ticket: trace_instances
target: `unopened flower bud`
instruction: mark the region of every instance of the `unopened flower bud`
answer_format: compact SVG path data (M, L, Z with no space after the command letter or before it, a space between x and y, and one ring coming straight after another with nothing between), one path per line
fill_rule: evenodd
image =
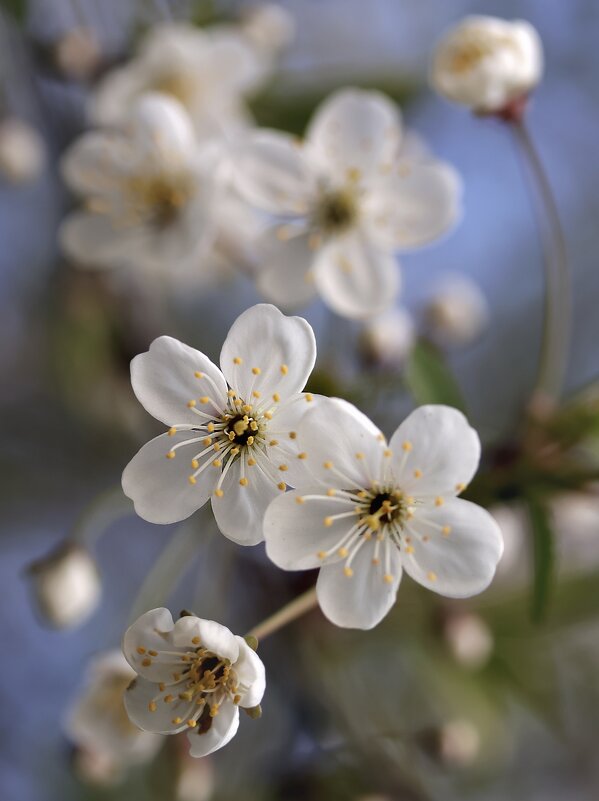
M361 335L361 345L364 356L368 361L385 368L401 368L410 352L415 340L415 331L411 315L405 309L395 308L365 322Z
M483 667L490 657L493 647L493 636L485 621L476 614L459 614L449 619L445 626L444 635L448 645L456 661L465 668L476 669Z
M92 31L86 28L74 28L66 33L56 44L54 55L57 66L61 73L69 78L79 81L89 80L96 72L99 66L101 58L101 50L97 39Z
M214 795L215 783L214 767L210 758L196 759L182 752L179 764L179 773L176 783L175 797L177 801L207 801Z
M477 285L465 276L448 276L437 289L424 308L425 325L431 338L441 347L454 346L464 346L473 342L481 335L487 324L489 316L488 304L485 297Z
M439 753L441 761L449 766L458 767L469 767L477 758L480 751L480 735L478 730L472 722L464 719L458 719L445 723L439 730Z
M242 18L241 23L243 32L256 48L270 54L275 54L288 46L294 37L295 29L295 23L293 17L286 9L275 3L262 3L248 8Z
M97 607L101 592L101 584L96 564L87 550L76 543L66 542L48 556L31 565L29 571L36 603L43 620L50 625L57 628L66 628L76 626L88 618Z
M434 57L431 74L431 82L436 90L450 100L468 106L477 113L504 114L510 105L526 97L541 79L543 70L543 58L542 45L537 31L526 21L510 21L488 16L470 16L448 31L438 44Z
M16 118L8 118L0 123L0 177L15 185L23 185L31 182L38 178L44 167L46 158L45 145L39 133L27 123Z

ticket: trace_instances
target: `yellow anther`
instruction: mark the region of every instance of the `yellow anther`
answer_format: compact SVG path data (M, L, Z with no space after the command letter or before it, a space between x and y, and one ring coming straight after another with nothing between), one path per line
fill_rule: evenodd
M326 493L328 497L334 497L336 494L336 490L333 488L329 488Z
M384 442L385 440L384 434L380 433L376 436L377 441Z
M175 725L178 725L182 723L182 718L180 717L176 717L172 719L172 723Z
M462 483L457 483L459 484L456 484L455 488L457 492L461 492L465 490L466 488L466 484Z
M383 577L384 582L389 584L393 583L393 576L390 574L385 574Z
M355 167L348 168L346 173L348 181L353 182L358 182L361 178L362 174L359 168Z
M234 357L233 362L236 365L241 365L242 363L242 359L239 357Z
M219 706L215 704L211 706L210 707L209 713L211 717L216 717L219 711Z
M439 496L437 496L435 500L435 506L439 507L443 505L444 504L444 500L443 497Z
M238 694L233 697L233 703L236 705L240 704L241 696Z
M243 477L239 479L239 484L244 487L248 485L249 483L248 479L245 477Z
M269 445L273 447L277 446L279 444L278 440L274 439L272 439L271 441L270 439Z
M213 433L214 431L214 425L212 422L207 425L207 429L209 433Z
M359 492L358 490L357 496L361 498L366 498L368 494L365 490L360 490Z
M437 579L437 575L433 571L429 571L427 575L428 580L432 582L435 582Z
M352 577L354 572L351 567L346 566L345 568L344 566L344 575L347 577Z
M449 536L451 533L451 527L449 526L444 526L442 529L442 535L445 537Z
M280 482L277 484L277 488L281 491L285 491L287 487L286 483L284 482Z
M253 458L249 458L247 461L248 466L252 466L256 465L256 460Z
M249 425L250 429L250 430L254 431L254 432L258 430L259 427L256 421L255 420L251 420Z
M160 682L158 686L159 686L160 693L161 692L163 692L165 688L165 684L162 682Z
M187 407L189 408L193 408L197 405L195 400L190 400L189 402L188 400Z
M171 427L167 432L169 436L172 436L177 433L177 429L175 427Z
M410 545L407 545L404 549L407 554L413 554L414 552L414 547Z
M411 451L413 447L410 441L404 441L402 444L402 449L407 452Z
M421 478L423 474L421 470L419 469L415 469L413 474L416 479L417 479Z
M224 491L221 489L219 488L215 490L214 495L217 497L222 498L224 494Z
M264 417L269 420L271 420L273 416L272 412L268 411L264 412Z
M157 706L156 702L152 701L148 703L148 708L150 712L154 712L157 710Z
M147 657L143 659L141 663L143 667L148 667L152 665L152 660L149 658Z
M380 559L378 558L374 558L370 561L372 561L372 565L377 566L380 564Z
M210 437L205 437L202 441L203 445L206 446L210 446L212 443L212 438Z
M166 457L167 459L171 459L175 458L176 452L171 450L172 451L167 452Z
M201 641L199 636L194 636L191 641L193 645L199 645Z
M330 517L325 517L323 522L326 527L328 527L332 526L334 521L332 517L328 516Z
M284 472L288 470L288 466L286 464L282 464L277 468L281 471Z
M280 373L281 371L282 375L287 375L288 373L288 367L286 364L282 364L280 368Z
M305 397L306 402L312 402L313 400L313 396L311 393L307 393L306 392Z
M369 515L364 518L364 522L368 527L372 531L378 531L381 525L379 517L377 517L374 515Z
M274 402L278 403L280 401L280 397L279 393L275 392L272 396Z
M345 548L343 547L338 550L338 555L342 558L344 558L348 556L348 550Z
M290 433L289 431L289 438L293 440L294 440L297 438L297 434L295 431L291 431Z
M244 404L242 407L242 411L247 415L248 414L252 411L253 408L252 405L248 404Z
M215 459L214 461L213 459L212 465L217 468L220 468L222 465L222 461L219 459Z
M331 461L326 461L323 463L323 467L326 469L332 469L333 465L333 462Z
M229 389L227 393L227 396L230 398L235 398L236 394L234 390L230 389Z
M194 470L199 468L199 464L198 460L194 459L191 461L191 465Z
M252 369L252 373L255 375L259 375L261 373L261 369L258 367L253 367Z
M197 379L200 379L204 377L202 372L198 371L195 371L194 374Z
M175 682L176 682L180 681L181 677L181 674L178 672L176 671L172 673L172 675Z
M155 650L149 650L148 653L150 656L154 657L158 656L158 652Z
M163 700L165 703L169 703L173 701L174 697L172 694L168 694L164 696Z
M137 650L137 653L141 655L145 654L146 650L144 647L140 646L138 646L136 650Z
M391 450L389 449L385 449L384 452L384 457L388 458L392 457L393 454Z
M191 485L195 485L197 482L196 478L192 475L191 474L188 478L188 480Z
M318 552L317 553L317 557L322 560L323 558L324 560L327 556L327 552L325 551L320 551Z
M214 451L218 452L221 448L221 444L217 441L212 446Z
M296 496L295 500L297 504L303 504L304 502L304 498L301 496Z
M241 436L249 429L249 424L245 418L236 422L233 427L235 435Z
M430 539L431 538L427 535L424 535L422 538L422 542L428 542Z
M301 460L305 460L307 457L307 453L303 452L302 452L297 455L297 458Z
M366 457L364 457L364 453L360 452L356 452L355 456L357 460L362 460Z
M199 398L199 400L201 404L205 404L209 403L209 397L205 396L203 396Z
M187 721L187 725L191 728L193 728L197 726L197 721L193 719L188 719Z
M252 396L256 398L260 398L261 397L261 393L257 391L253 391L252 394Z

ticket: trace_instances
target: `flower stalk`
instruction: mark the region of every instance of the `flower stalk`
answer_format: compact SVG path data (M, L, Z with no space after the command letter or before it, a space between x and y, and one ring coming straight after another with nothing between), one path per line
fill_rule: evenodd
M305 592L294 599L271 616L258 624L247 633L246 638L250 637L260 641L272 634L288 625L317 606L318 602L316 592L316 586L313 586Z
M530 176L545 265L545 302L542 347L537 378L531 401L531 409L544 408L548 405L557 405L563 388L569 348L571 311L571 282L565 240L555 199L544 168L528 129L520 114L508 120L526 169Z

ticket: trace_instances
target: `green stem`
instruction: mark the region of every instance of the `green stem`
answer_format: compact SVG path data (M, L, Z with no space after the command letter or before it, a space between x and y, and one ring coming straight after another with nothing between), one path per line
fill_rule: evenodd
M92 547L100 536L106 532L111 525L123 518L134 514L132 502L125 496L120 486L106 491L98 496L82 513L74 526L69 539L88 549Z
M246 636L255 638L259 641L286 626L317 606L318 602L316 594L316 587L314 586L290 602L275 613L251 629Z
M511 128L531 179L545 264L545 305L542 347L537 379L530 406L543 408L549 403L554 406L559 402L563 387L569 349L571 312L571 285L565 240L555 199L545 171L529 131L521 119L511 120Z

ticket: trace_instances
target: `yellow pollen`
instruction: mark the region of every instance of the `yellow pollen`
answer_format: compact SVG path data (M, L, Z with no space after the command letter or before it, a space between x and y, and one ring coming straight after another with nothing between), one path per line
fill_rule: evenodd
M346 548L343 547L338 550L338 555L342 558L344 558L348 556L348 552Z
M194 459L191 461L191 465L193 469L197 469L199 467L199 463L198 460Z
M415 478L419 479L420 478L423 476L422 471L419 469L415 469L413 474Z
M291 431L290 433L289 431L289 438L293 440L297 438L297 434L295 431Z
M353 575L353 571L351 567L346 567L348 566L344 567L344 575L349 578L351 578Z
M326 493L328 497L334 497L336 494L336 490L333 488L329 488Z
M215 442L213 445L213 450L218 452L221 448L221 446L219 442Z
M172 436L177 433L177 429L175 427L171 427L173 428L170 428L168 432L167 432L169 436Z
M333 465L333 462L331 461L327 461L323 463L323 467L326 469L332 469Z
M159 688L160 692L163 692L165 688L165 684L162 682L159 683Z
M301 496L296 496L295 501L299 504L303 504L304 502L304 498Z
M334 522L332 517L325 517L323 522L326 527L329 527L333 525L333 521Z
M188 478L188 480L191 485L195 485L197 483L196 478L192 475L191 474Z
M172 675L175 682L176 682L180 681L181 677L181 675L180 673L175 671Z
M168 694L164 696L163 700L165 703L169 703L172 702L173 698L174 698L173 695L169 694Z
M182 723L182 718L180 717L176 717L172 719L172 723L175 725L178 725Z
M253 445L255 440L254 436L250 435L251 436L248 436L246 444L249 446L251 446Z
M449 526L444 526L442 529L442 535L445 537L449 536L451 533L451 527Z
M233 699L233 703L236 705L238 705L241 699L241 696L237 694L238 695L235 695Z
M199 645L201 640L199 636L194 636L191 641L193 645Z
M148 708L150 712L155 712L157 709L157 705L154 701L150 701L148 705Z
M356 182L360 180L362 174L359 168L353 167L348 168L346 173L348 181L352 182Z
M258 367L253 367L252 369L252 373L255 375L259 375L261 373L261 369Z
M248 414L251 412L253 407L251 405L247 404L246 404L242 406L242 411Z
M248 466L252 466L256 465L256 460L253 458L249 458L247 461Z
M288 470L288 466L285 464L281 464L278 469L283 472L287 471Z
M414 547L410 545L407 545L404 550L408 554L413 554L414 552Z
M214 431L214 425L212 422L208 424L207 429L209 433L213 433Z
M259 427L255 420L252 420L249 425L250 429L255 432L256 431L257 431Z
M222 463L220 459L217 459L213 460L212 464L214 467L219 468L222 466Z
M271 420L273 416L272 412L266 411L268 412L264 412L264 417L269 420ZM256 427L257 429L257 424ZM255 428L254 430L256 430Z
M207 396L203 396L199 398L201 404L205 404L209 403L209 399Z
M168 453L167 451L166 457L167 459L171 459L175 458L175 451L169 451Z
M194 374L197 379L199 379L203 378L203 373L202 373L199 371L195 371L195 373Z
M276 392L272 395L273 401L278 403L280 401L280 397L279 393L276 393Z
M152 665L152 661L151 659L146 657L146 658L143 659L141 663L143 667L148 667Z
M457 483L459 484L456 484L455 488L457 492L461 492L465 490L466 488L466 484L462 483Z
M380 559L378 558L373 558L372 561L372 565L377 566L380 564Z
M239 484L244 487L248 485L249 482L247 478L245 477L243 477L239 479Z
M409 441L404 441L402 444L402 449L407 452L409 452L411 451L413 446L412 445Z
M355 454L356 459L359 460L363 460L364 458L364 454L361 452L359 452Z
M391 450L389 449L385 449L384 453L384 457L389 458L393 455Z
M188 719L187 721L187 725L192 728L197 726L197 721L193 719Z
M223 489L217 488L214 493L216 497L220 497L219 498L223 497L224 493Z
M242 360L240 357L236 357L233 359L233 363L236 365L240 365L242 364Z
M138 654L143 655L146 651L145 647L139 646L136 648Z
M393 582L393 576L389 574L385 574L383 577L384 582L389 584Z
M277 446L279 444L278 441L279 440L273 439L271 441L270 439L269 445L273 447Z
M155 650L149 650L148 652L150 656L154 657L158 656L158 652Z
M287 487L286 483L284 482L279 482L277 485L278 489L281 491L285 491Z
M427 542L431 539L430 538L428 535L424 535L422 538L422 542Z
M188 400L187 407L189 408L193 408L197 405L195 400L190 400L189 402Z
M235 394L236 394L234 390L230 389L229 391L228 389L227 396L230 398L235 398Z
M212 443L212 438L210 437L205 437L202 441L203 445L206 446L210 446Z
M443 497L439 496L435 498L435 506L439 507L443 505L444 504L444 500Z
M431 572L428 572L427 577L429 581L434 582L437 580L437 575L433 571L429 571Z
M327 556L327 552L323 551L319 551L316 556L320 559L325 559Z
M305 397L306 402L312 402L313 400L313 396L311 393L307 393L306 392Z
M298 454L297 458L301 460L305 460L307 457L307 453L303 452L302 452Z
M280 368L280 372L284 375L287 375L288 373L288 367L286 364L282 364Z
M260 392L256 391L253 391L252 394L252 396L256 398L260 398L261 395Z

